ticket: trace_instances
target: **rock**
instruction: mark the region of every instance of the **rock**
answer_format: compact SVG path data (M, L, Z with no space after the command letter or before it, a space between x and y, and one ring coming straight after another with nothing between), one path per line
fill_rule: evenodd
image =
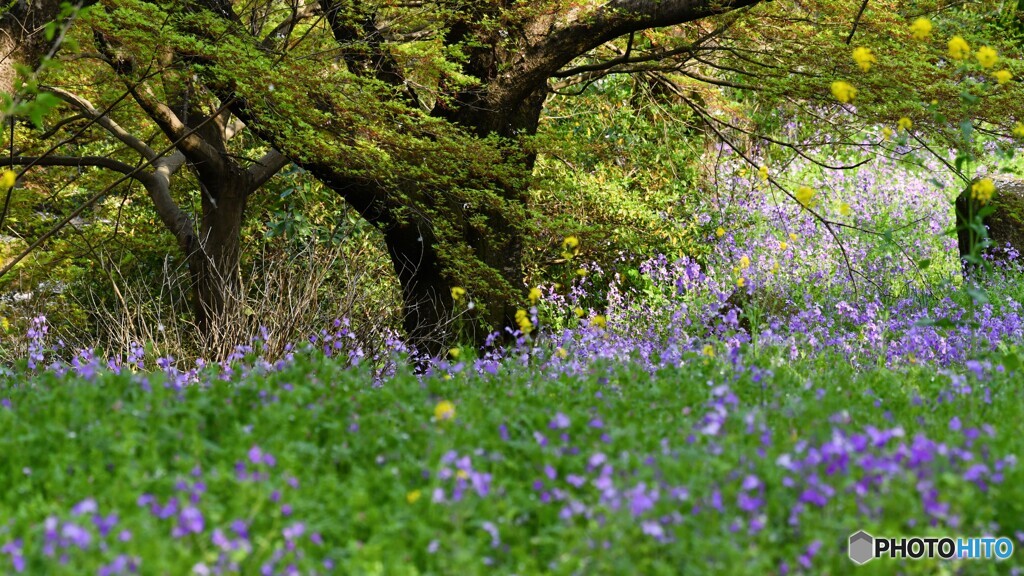
M996 261L1007 261L1011 252L1006 249L1007 245L1018 253L1024 253L1024 179L1009 175L1000 175L992 178L995 185L995 192L989 203L995 210L982 220L988 230L991 246L986 252ZM955 204L958 244L959 252L965 276L969 273L972 266L962 260L970 252L972 245L979 241L977 234L968 227L970 221L984 205L981 201L971 199L971 184L958 197Z

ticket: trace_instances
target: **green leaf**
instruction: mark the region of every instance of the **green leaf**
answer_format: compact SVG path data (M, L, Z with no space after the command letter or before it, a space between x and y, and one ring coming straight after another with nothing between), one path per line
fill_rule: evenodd
M918 262L918 268L922 270L927 269L931 264L931 260L929 259L923 259Z
M974 287L968 286L965 290L972 299L975 304L986 304L990 302L990 301L985 291Z

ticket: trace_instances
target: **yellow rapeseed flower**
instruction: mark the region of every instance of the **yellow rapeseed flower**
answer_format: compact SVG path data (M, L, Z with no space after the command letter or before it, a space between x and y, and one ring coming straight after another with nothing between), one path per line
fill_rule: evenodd
M563 240L562 247L562 257L568 260L571 259L579 253L579 239L575 236L570 235Z
M849 103L855 98L857 91L855 87L844 81L834 81L831 85L831 91L833 96L841 103Z
M712 359L715 355L714 347L710 344L705 344L702 351L702 354Z
M971 198L977 200L982 204L986 204L991 198L995 191L995 185L991 178L984 178L971 185Z
M891 128L887 127L883 127L882 132L883 141L889 141L891 138L893 134L893 130Z
M453 419L455 416L455 407L453 403L447 400L442 400L435 406L434 411L435 420L439 421Z
M718 227L716 230L716 235L717 237L721 237L725 235L725 231L723 227Z
M607 320L604 315L597 315L591 320L591 324L597 327L602 329L606 327Z
M911 120L907 117L901 117L898 121L898 128L905 131L909 131L913 124Z
M852 53L852 57L860 69L865 72L869 71L872 64L877 62L877 58L872 53L871 49L866 47L856 47Z
M987 46L983 46L977 51L975 55L980 65L984 68L990 68L995 65L998 60L998 52L992 48Z
M464 480L469 478L469 472L463 469L459 469L456 473L456 477Z
M1016 137L1020 138L1024 138L1024 123L1018 121L1012 129L1012 134Z
M16 173L9 170L5 170L0 177L0 189L5 191L11 188L15 185L16 181Z
M797 234L791 232L789 235L788 235L791 241L796 241L798 238Z
M839 211L840 215L844 216L848 216L853 212L849 204L845 202L841 202L839 207Z
M816 193L813 189L807 186L800 186L797 191L795 196L798 202L805 207L812 207L814 203L813 198Z
M772 265L771 271L773 274L778 272L779 268L779 264L780 263L776 262Z
M574 310L575 315L579 318L581 318L585 315L585 311L580 307L576 307Z
M1005 84L1011 80L1013 76L1009 70L1005 69L1002 69L992 74L996 80L998 84Z
M555 352L555 355L559 358L563 359L567 358L568 354L567 350L566 349L562 347L558 347Z
M407 493L406 499L409 504L413 504L419 500L421 496L421 490L414 490Z
M763 180L767 180L769 176L768 166L764 165L759 166L759 177Z
M585 268L578 268L576 272L578 276L584 277L587 276L588 272Z
M750 264L751 264L750 260L748 256L745 255L740 258L739 265L741 269L744 269L749 268Z
M542 296L542 291L537 287L535 287L530 289L528 296L529 299L532 304L536 304Z
M465 289L461 287L451 287L451 295L453 300L457 301L461 299L466 293Z
M929 19L922 17L915 20L911 25L911 30L914 38L920 40L926 40L931 34L933 26Z
M533 327L531 320L527 311L522 309L516 311L515 319L520 331L524 334L529 334Z
M458 359L460 355L461 351L459 347L454 347L449 350L449 356L454 359Z
M785 241L780 241L779 244L779 249L782 250L786 250L788 247L788 243Z
M961 36L957 35L948 41L948 55L955 60L963 60L969 55L970 51L969 45Z
M736 281L736 285L741 288L745 286L746 280L744 277L739 277Z

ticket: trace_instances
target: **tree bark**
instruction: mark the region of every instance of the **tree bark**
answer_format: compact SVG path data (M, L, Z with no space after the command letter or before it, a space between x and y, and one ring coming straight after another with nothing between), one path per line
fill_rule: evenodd
M240 262L241 248L241 230L249 187L247 178L233 170L217 181L200 181L202 192L202 214L199 233L192 237L186 252L193 289L195 319L199 331L207 341L215 340L218 330L236 311L241 298Z

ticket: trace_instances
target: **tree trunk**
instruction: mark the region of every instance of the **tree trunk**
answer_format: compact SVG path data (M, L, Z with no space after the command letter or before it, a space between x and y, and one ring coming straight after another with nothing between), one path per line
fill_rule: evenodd
M202 183L202 216L199 234L191 238L191 245L186 247L193 294L193 308L196 324L201 338L208 344L214 344L233 314L238 312L238 305L241 300L240 257L241 226L243 222L248 186L244 174L234 173L215 183Z

